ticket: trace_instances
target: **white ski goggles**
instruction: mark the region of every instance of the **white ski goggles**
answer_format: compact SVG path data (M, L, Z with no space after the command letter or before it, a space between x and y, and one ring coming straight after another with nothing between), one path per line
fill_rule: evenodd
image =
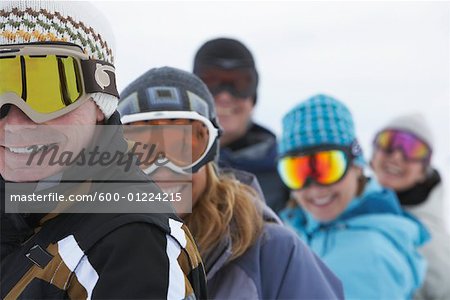
M198 169L211 160L217 150L218 141L221 131L210 120L196 112L188 111L154 111L122 116L121 120L124 125L124 134L126 139L133 141L138 145L133 148L139 153L141 167L146 174L151 174L162 166L166 167L180 174L195 173Z

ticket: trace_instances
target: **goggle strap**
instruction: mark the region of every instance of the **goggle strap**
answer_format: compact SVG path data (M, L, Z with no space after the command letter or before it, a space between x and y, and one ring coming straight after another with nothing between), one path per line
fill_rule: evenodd
M116 82L115 69L113 65L107 62L100 60L90 59L88 60L81 60L81 67L82 69L86 93L97 93L97 92L109 94L116 97L119 97L119 94L117 90Z
M350 150L351 154L353 157L354 158L362 155L363 153L362 148L357 139L354 139L352 143L351 142Z

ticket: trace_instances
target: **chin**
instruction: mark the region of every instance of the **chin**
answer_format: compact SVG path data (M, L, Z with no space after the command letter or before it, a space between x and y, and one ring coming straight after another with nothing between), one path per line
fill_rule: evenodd
M316 220L317 220L323 223L327 223L332 221L336 218L335 216L331 217L317 216L315 216Z
M394 182L396 181L391 179L391 180L383 178L378 178L379 183L384 187L395 190L399 187L397 187L398 185Z
M2 175L4 179L13 182L34 182L42 180L56 174L56 173L61 172L61 168L55 168L57 169L46 167L48 168L27 168L16 170L8 170L2 171Z
M24 172L7 172L4 174L2 174L3 178L8 181L15 182L31 182L38 181L44 178L42 172L33 172L28 171Z

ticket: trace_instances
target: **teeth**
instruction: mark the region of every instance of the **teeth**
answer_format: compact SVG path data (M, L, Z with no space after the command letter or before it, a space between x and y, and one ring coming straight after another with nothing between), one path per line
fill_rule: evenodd
M184 186L175 186L173 187L166 187L162 188L163 192L169 194L175 194L181 191L183 187Z
M231 115L234 113L234 109L232 108L217 108L217 113L218 115L222 115L226 116Z
M332 202L332 197L330 196L326 196L328 197L315 198L310 201L315 205L319 206L323 206L328 204Z
M387 165L386 167L385 165L385 169L387 173L394 175L402 175L402 170L403 172L402 168L400 168L396 166L391 165Z
M10 152L22 154L29 154L34 152L38 152L44 148L50 146L51 144L46 145L42 144L38 144L40 145L31 145L27 147L6 147Z

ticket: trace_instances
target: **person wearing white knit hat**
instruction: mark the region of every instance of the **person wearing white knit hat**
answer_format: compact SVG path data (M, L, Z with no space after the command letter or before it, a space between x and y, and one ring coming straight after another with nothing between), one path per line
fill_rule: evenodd
M37 1L2 1L0 12L0 45L4 46L18 44L58 42L63 42L78 45L89 58L99 60L106 65L110 65L114 63L113 49L114 45L114 37L105 18L95 7L86 2L77 2L49 1L45 2ZM118 101L118 95L115 85L115 80L111 80L111 90L101 90L97 92L92 91L89 95L101 110L107 119L113 114L117 107ZM114 77L114 68L108 70L107 74Z
M372 169L381 184L395 191L402 206L424 223L431 235L431 241L423 247L422 251L428 262L428 269L424 284L416 293L415 299L450 299L450 286L448 282L448 270L450 270L450 235L446 232L444 212L444 196L443 183L438 171L431 164L432 154L434 146L434 136L424 116L419 113L413 113L400 116L390 121L376 136L374 140L374 150L371 162Z
M1 185L0 228L1 256L0 299L63 299L82 298L121 299L206 298L206 281L200 256L191 235L168 203L142 204L131 202L129 196L158 195L162 192L139 168L129 150L129 145L123 136L119 114L116 110L119 96L116 87L112 37L104 16L88 2L46 1L0 1L0 163ZM17 196L27 199L25 204L11 205ZM121 157L128 159L129 164L124 165Z

